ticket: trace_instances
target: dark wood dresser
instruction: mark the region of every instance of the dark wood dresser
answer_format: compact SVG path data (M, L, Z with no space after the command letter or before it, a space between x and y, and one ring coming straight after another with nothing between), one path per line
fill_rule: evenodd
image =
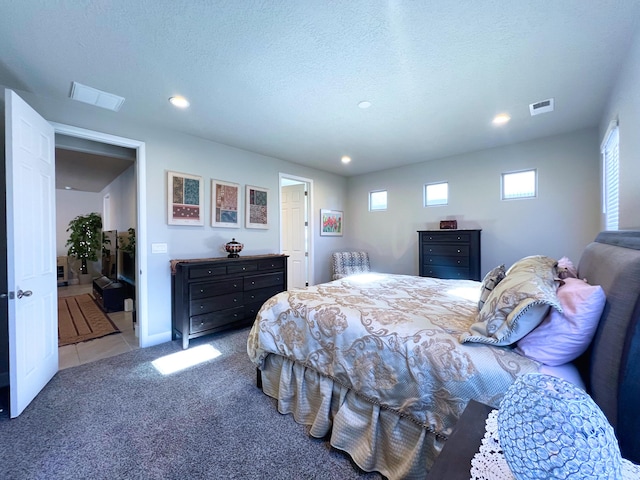
M418 231L419 239L419 275L447 279L467 279L480 281L480 260L480 234L481 230L430 230L426 231Z
M247 325L253 322L259 309L268 298L287 289L287 255L261 255L236 258L215 258L200 260L172 260L172 339L182 339L183 348L188 348L190 339L227 329Z

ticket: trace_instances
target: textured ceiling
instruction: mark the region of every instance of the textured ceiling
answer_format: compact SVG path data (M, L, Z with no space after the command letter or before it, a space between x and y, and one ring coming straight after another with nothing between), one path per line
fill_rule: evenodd
M304 0L177 1L173 0L69 2L28 0L0 3L0 83L48 97L67 99L72 80L127 98L118 115L152 126L164 127L347 176L560 133L597 125L617 74L640 23L639 0L562 0L392 1L352 0L343 2ZM533 117L529 115L528 104L555 97L556 112ZM166 100L177 93L186 96L193 105L185 111L176 110ZM510 112L513 121L501 128L492 127L491 119L498 112ZM356 106L363 99L374 104L364 111ZM345 153L354 159L347 167L339 162Z

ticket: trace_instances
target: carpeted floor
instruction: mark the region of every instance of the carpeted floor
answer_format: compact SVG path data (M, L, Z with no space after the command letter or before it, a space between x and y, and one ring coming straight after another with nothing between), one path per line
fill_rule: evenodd
M60 371L18 418L9 420L5 412L0 414L0 478L15 480L48 479L321 479L384 478L376 473L364 473L357 468L346 454L331 448L328 442L309 437L306 427L296 424L291 415L280 415L274 401L255 387L255 370L246 353L247 328L192 340L188 351L199 345L211 345L222 353L219 357L170 375L161 375L151 363L154 359L183 350L177 341L135 351Z
M58 300L58 330L59 346L69 345L106 336L115 333L119 333L119 329L115 325L100 308L90 294L76 295L78 296L60 297Z

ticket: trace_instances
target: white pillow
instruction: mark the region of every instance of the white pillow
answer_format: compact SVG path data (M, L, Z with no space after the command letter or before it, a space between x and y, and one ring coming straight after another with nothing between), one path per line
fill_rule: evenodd
M568 277L564 279L565 284L558 288L557 294L563 313L552 308L540 325L517 342L516 352L547 365L555 366L571 362L582 354L590 344L598 325L606 300L603 289L599 286L592 286L582 280Z

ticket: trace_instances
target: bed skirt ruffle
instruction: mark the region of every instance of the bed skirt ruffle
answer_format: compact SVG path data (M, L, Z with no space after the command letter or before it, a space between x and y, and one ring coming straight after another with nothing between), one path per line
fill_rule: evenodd
M378 471L390 479L424 479L445 442L412 420L364 399L351 390L307 367L279 355L271 354L266 357L261 374L264 393L276 399L278 403L278 411L283 414L292 414L297 423L310 426L310 434L317 438L328 437L332 446L348 453L356 464L365 471Z

